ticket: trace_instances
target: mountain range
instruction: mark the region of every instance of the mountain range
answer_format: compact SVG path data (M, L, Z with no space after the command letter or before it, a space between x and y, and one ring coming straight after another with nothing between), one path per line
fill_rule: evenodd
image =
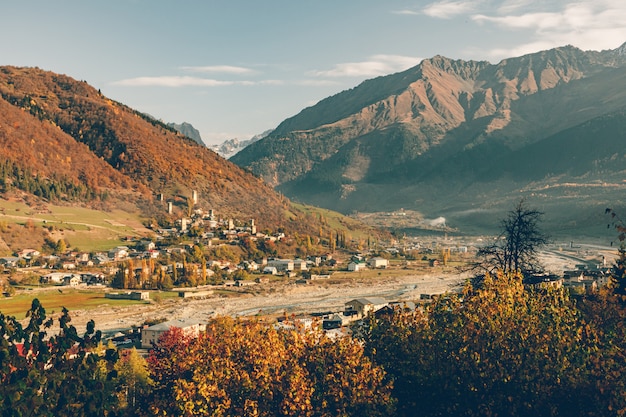
M365 81L354 88L327 98L284 121L270 134L234 155L230 160L252 171L290 198L348 213L391 211L401 208L422 212L427 217L446 217L448 225L469 231L481 231L498 224L493 219L522 198L545 212L552 231L561 234L595 233L595 228L601 225L605 206L619 205L625 190L626 156L626 47L626 43L618 49L602 51L583 51L571 45L503 60L495 65L485 61L464 61L435 56L406 71Z

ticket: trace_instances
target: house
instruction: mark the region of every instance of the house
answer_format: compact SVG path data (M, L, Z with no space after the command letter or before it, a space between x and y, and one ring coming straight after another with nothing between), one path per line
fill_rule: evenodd
M112 259L116 261L120 260L125 259L129 256L129 248L125 246L119 246L110 250L108 253L108 258Z
M532 274L523 277L523 284L527 286L540 287L550 287L548 286L559 288L563 285L563 278L554 274Z
M348 271L355 272L362 271L360 270L366 269L367 266L366 263L358 261L353 261L348 264Z
M377 297L372 297L370 298L362 298L356 299L349 301L345 304L345 312L349 313L349 315L356 315L359 317L363 317L367 316L370 312L373 313L379 310L384 307L388 304L383 298Z
M278 272L277 267L267 266L263 268L263 273L266 274L276 275Z
M63 281L64 285L75 286L77 286L82 283L81 275L73 274L72 275L68 275L63 278Z
M61 269L69 270L72 269L76 269L77 266L75 262L70 260L66 260L61 262Z
M141 347L148 349L153 347L153 345L157 343L161 335L173 328L180 328L185 334L196 337L207 328L204 323L197 320L187 319L175 319L144 328L141 331Z
M103 274L84 273L80 275L83 282L89 285L93 285L102 284L105 282L105 278Z
M293 270L298 271L306 271L307 269L307 264L306 260L299 259L295 259L293 262Z
M137 245L137 247L144 250L145 251L151 251L155 249L156 249L156 243L150 240L140 240Z
M414 302L406 301L404 302L392 302L378 310L374 313L377 317L386 316L386 315L391 316L397 313L399 313L415 311L416 305Z
M380 257L376 257L368 260L367 264L368 263L369 267L376 269L384 269L388 267L388 260L384 258Z
M34 249L23 249L17 253L18 257L28 259L39 256L40 252Z
M252 261L243 261L243 262L239 264L239 267L248 271L258 271L259 267L259 266L256 262Z
M340 315L336 314L334 314L327 318L323 319L322 323L322 327L324 330L328 330L340 328L343 324L343 319Z
M12 268L17 266L18 262L20 259L17 257L1 257L0 260L0 265L2 265L7 268Z
M294 271L295 267L294 261L289 259L271 259L270 261L269 259L267 265L270 267L274 267L279 272L283 272ZM306 265L305 268L306 270Z
M49 273L51 274L47 274L40 277L40 282L42 283L59 284L64 282L66 276L72 277L66 273Z
M110 262L110 258L105 254L99 253L101 254L98 254L94 255L92 260L95 266L96 265L104 265Z

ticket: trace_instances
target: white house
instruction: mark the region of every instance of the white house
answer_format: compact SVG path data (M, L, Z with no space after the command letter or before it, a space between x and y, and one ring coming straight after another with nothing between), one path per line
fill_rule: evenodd
M267 266L263 268L263 273L266 274L276 275L278 272L277 267Z
M63 281L64 285L75 286L77 286L82 283L82 279L80 275L74 274L70 275L68 275L63 278Z
M35 257L40 256L40 252L34 249L24 249L17 253L18 257L23 258L29 259Z
M367 265L365 263L361 262L353 261L354 262L350 262L347 267L348 269L348 271L355 272L361 271L361 270L365 269Z
M112 249L108 252L108 256L110 259L119 260L127 258L129 255L129 248L124 246L119 246L113 249Z
M294 265L294 261L289 259L271 259L273 260L268 260L268 264L267 265L271 267L275 267L278 272L286 272L293 271L295 267Z
M45 283L59 284L64 282L66 276L67 277L71 277L71 275L66 274L68 273L62 272L64 273L51 273L41 276L40 281L40 282Z
M356 299L349 301L345 304L345 312L356 314L359 317L363 317L367 316L370 312L373 313L384 307L389 303L382 298L378 297L372 297L370 298L362 298Z
M368 264L371 268L376 269L384 269L388 267L388 260L384 258L380 257L375 257L368 260Z

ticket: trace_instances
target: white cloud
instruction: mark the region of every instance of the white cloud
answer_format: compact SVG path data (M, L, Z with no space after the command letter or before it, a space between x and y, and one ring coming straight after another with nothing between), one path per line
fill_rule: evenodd
M322 70L313 72L314 76L325 77L368 77L384 75L404 70L416 65L421 61L421 58L393 55L377 55L370 57L370 60L361 62L342 63L335 65L335 67L329 70Z
M250 74L256 72L253 70L248 68L235 66L221 65L216 66L186 66L180 67L181 70L189 72L200 73L216 73L239 74Z
M417 11L405 9L406 10L402 10L392 11L393 14L408 15L420 15L421 13Z
M443 19L449 19L459 15L468 14L474 12L481 1L451 1L445 0L429 4L424 8L422 9L422 13L428 16Z
M498 58L516 56L537 51L570 44L585 50L611 49L620 46L626 39L626 26L623 22L623 18L626 14L626 3L621 0L610 0L578 1L566 3L561 3L549 10L544 8L544 4L540 4L534 9L524 0L515 0L504 3L497 13L491 14L484 13L472 16L472 20L483 25L493 24L502 29L514 32L526 32L525 36L529 41L512 48L502 49L494 49L488 53L491 57ZM502 12L512 12L506 15ZM521 12L522 8L526 11Z
M264 85L282 85L285 83L280 80L269 80L251 81L247 80L239 81L227 81L185 76L160 76L156 77L139 77L121 80L113 82L112 85L138 87L188 87L192 86L201 87L215 87L237 85L247 86Z
M210 87L229 85L235 84L231 81L222 81L211 79L207 79L195 77L183 76L160 76L156 77L139 77L121 80L113 82L113 85L128 86L150 86L173 87L201 86Z

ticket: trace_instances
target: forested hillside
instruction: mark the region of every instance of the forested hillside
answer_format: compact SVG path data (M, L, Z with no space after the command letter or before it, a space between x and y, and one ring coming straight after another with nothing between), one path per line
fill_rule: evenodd
M185 202L194 190L198 192L200 206L213 209L221 215L244 219L255 218L260 226L275 228L290 222L292 226L309 227L297 221L298 215L287 201L256 177L160 122L109 99L85 82L35 68L0 67L0 138L3 144L0 154L3 190L18 189L49 199L104 205L122 201L145 205L161 193L166 198Z

